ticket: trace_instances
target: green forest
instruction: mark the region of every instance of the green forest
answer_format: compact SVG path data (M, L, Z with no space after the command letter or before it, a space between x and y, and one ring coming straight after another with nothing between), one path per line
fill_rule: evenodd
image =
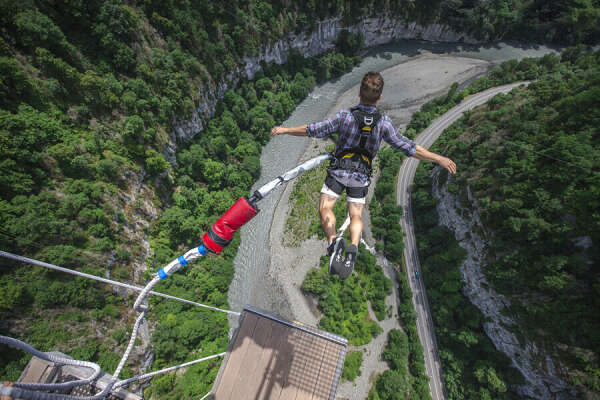
M141 285L159 268L189 247L197 244L201 235L240 195L245 195L260 173L259 157L273 125L281 123L316 84L346 73L361 60L356 56L363 39L342 29L335 51L308 59L292 52L284 66L262 64L262 70L251 80L242 79L217 99L218 86L241 74L245 57L257 55L262 46L290 34L314 30L321 19L341 15L344 25L384 12L411 22L446 24L483 40L512 39L562 43L598 42L599 2L592 0L545 2L501 1L486 2L446 1L406 2L402 1L344 2L235 1L225 8L217 1L29 0L0 2L0 248L69 268ZM0 271L0 333L23 339L43 351L60 350L76 358L98 362L105 371L112 373L126 344L134 315L127 313L134 298L83 279L2 261ZM171 302L151 300L152 343L155 353L154 370L225 349L229 327L224 317ZM227 291L233 275L233 261L239 241L238 236L221 257L201 261L159 285L159 291L227 308ZM184 374L169 374L153 380L144 396L163 399L192 399L207 392L218 369L218 361L189 367ZM214 115L192 141L169 143L176 122L186 121L206 99L218 101ZM573 50L563 62L582 66L566 71L560 59L549 76L597 85L590 59ZM555 280L576 294L590 271L565 268L572 258L561 253L568 262L556 264L547 286L537 288L554 296ZM357 293L369 287L369 300L379 315L386 312L381 305L386 283L365 260L365 271L352 289ZM2 346L0 353L0 379L15 380L29 358ZM586 361L589 353L568 351L577 366L572 376L592 388L598 365ZM425 390L416 334L407 330L409 368L416 381L407 383ZM547 89L538 89L555 103L570 93L575 100L577 85L555 90L550 82ZM389 335L389 360L405 356L402 334ZM400 264L401 243L385 239L384 252ZM571 199L581 212L597 195L580 191ZM378 332L365 320L356 334L357 342ZM393 398L395 391L380 377L380 399ZM391 364L396 372L383 374L401 386L401 364ZM527 314L531 321L545 321L547 308ZM592 141L595 115L583 118ZM124 369L122 377L132 376L136 369L134 361ZM331 330L351 329L331 318ZM589 326L576 326L589 334L597 327L592 318ZM595 98L591 95L570 105L576 108ZM580 123L566 119L563 124L565 132ZM381 203L380 213L401 212ZM498 266L496 285L507 283ZM579 177L598 187L596 176ZM584 307L576 311L580 317L591 311ZM598 345L590 336L586 350ZM590 372L580 365L597 365ZM551 115L539 123L552 124ZM340 289L339 296L352 295ZM570 163L583 164L575 157ZM589 290L598 290L588 281Z
M449 183L448 190L457 195L464 207L477 209L482 219L484 238L488 246L483 270L495 290L510 297L511 307L505 311L518 322L517 337L536 343L566 367L564 378L583 395L600 391L598 349L600 325L596 298L600 285L598 278L600 226L596 217L600 208L598 188L600 163L598 127L600 122L599 108L600 54L580 46L567 49L561 56L549 55L537 60L525 60L506 65L504 73L509 75L525 69L524 62L538 72L537 79L526 88L494 97L487 105L470 112L446 131L433 148L450 156L461 166L461 172ZM416 181L417 189L414 199L420 257L423 262L423 273L435 318L447 390L457 398L483 398L482 389L488 390L492 398L510 397L510 384L518 384L521 380L502 357L496 356L481 327L482 319L460 292L463 284L457 269L464 257L464 250L457 245L452 233L436 224L435 201L431 198L429 173L421 166ZM467 189L471 190L475 203L468 202Z
M519 399L518 395L509 389L510 384L524 383L518 371L512 368L509 359L502 353L497 351L483 329L485 319L481 313L461 292L464 285L458 268L466 256L465 250L457 244L452 231L438 224L436 202L431 193L432 180L430 176L433 165L421 164L417 172L412 200L414 206L415 228L422 271L422 276L427 286L427 295L434 320L435 331L439 349L445 388L450 399Z
M174 159L167 161L165 150L174 119L188 116L206 91L212 91L217 81L237 67L243 54L252 54L258 47L237 49L216 21L217 8L210 4L171 6L150 2L133 5L116 1L78 3L0 3L2 14L0 128L1 157L0 248L96 275L140 284L183 250L197 244L202 233L240 196L245 195L260 172L259 156L272 126L283 121L317 82L347 72L359 59L332 52L314 60L291 53L286 66L267 66L251 81L246 81L226 94L203 132L190 143L179 143ZM0 275L1 333L25 340L42 351L60 350L76 358L96 361L107 372L114 370L129 337L134 315L127 314L133 299L80 278L4 262ZM154 370L224 350L228 342L228 323L223 316L172 302L151 300L152 347L155 353ZM227 308L227 292L233 273L233 261L239 241L237 237L220 258L199 262L160 285L159 290L169 294ZM166 375L153 380L145 395L163 399L193 398L209 391L220 363L211 362L189 367L183 375ZM6 380L16 380L29 357L4 347L0 357L0 376ZM356 37L347 34L339 44L347 53ZM145 275L133 270L132 263L140 260L149 267ZM254 26L235 23L237 16L221 15L232 26L244 25L249 33ZM131 376L139 363L132 359L121 377ZM217 44L208 39L207 32L225 35ZM146 261L141 239L148 242L151 250ZM215 54L229 57L232 63L220 62ZM258 13L250 23L269 17ZM140 219L146 222L137 231L133 228Z
M433 12L439 12L439 20L450 25L457 31L466 31L476 38L486 40L510 39L520 41L525 40L538 43L543 42L551 42L563 44L596 44L600 39L600 2L596 0L566 0L542 1L508 0L478 1L466 0L433 1L419 2L424 6L439 5L439 9Z

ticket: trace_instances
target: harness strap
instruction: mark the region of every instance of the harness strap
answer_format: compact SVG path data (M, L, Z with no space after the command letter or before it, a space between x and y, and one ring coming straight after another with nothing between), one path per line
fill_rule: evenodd
M366 147L367 141L373 129L381 119L382 115L377 109L374 113L369 113L362 110L357 106L350 109L355 120L358 125L360 138L359 143L356 147L344 150L338 149L335 150L334 158L330 165L329 169L342 169L350 171L356 171L370 176L372 172L371 162L374 155L369 152Z
M373 127L375 127L383 115L376 109L374 113L369 113L362 110L357 106L350 109L350 110L359 126L360 140L358 148L354 149L357 152L368 157L369 159L369 164L374 155L367 151L366 146L367 141L372 131Z
M369 164L371 164L371 159L364 155L359 153L349 152L350 153L346 153L340 158L342 159L355 157L354 156L357 154L362 158L362 160Z

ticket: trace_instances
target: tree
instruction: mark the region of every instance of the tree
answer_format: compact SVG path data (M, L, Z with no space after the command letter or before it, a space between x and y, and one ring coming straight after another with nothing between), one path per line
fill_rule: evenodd
M273 88L273 83L270 78L264 77L255 82L254 86L257 92L257 96L260 98L268 91L270 92Z
M312 89L308 85L304 76L297 72L291 84L290 89L290 94L293 100L297 103L299 102L307 96L310 89Z
M258 157L254 156L248 156L244 157L243 161L240 167L251 175L253 179L258 179L258 178L260 174L260 160Z
M383 358L387 361L392 369L397 370L405 370L408 359L409 348L408 347L408 338L404 332L400 330L394 329L389 332L388 337L388 344L383 354Z
M34 48L40 46L46 47L68 58L73 57L75 50L67 41L62 31L47 15L43 14L36 9L30 9L17 14L14 19L14 23L18 31L19 35L17 36L23 45L30 48Z
M360 367L362 363L363 359L363 355L362 351L352 351L347 354L345 359L344 364L342 375L342 380L347 381L354 381L356 377L360 375Z
M356 33L351 32L346 29L342 29L338 35L336 42L336 46L342 54L348 56L352 56L356 55L362 46L364 39L360 32Z
M392 370L387 370L376 380L376 388L378 395L381 400L405 400L408 395L409 387L408 375L404 374L404 375Z
M225 166L220 162L209 159L205 160L203 167L202 175L209 188L214 190L215 189L221 188L223 180L225 177Z
M229 145L234 146L238 143L240 136L241 131L239 127L233 114L229 111L225 111L221 118L221 124L220 129L221 131L227 139Z
M15 110L21 102L28 102L31 104L36 105L40 103L40 94L38 94L30 78L25 72L17 60L8 57L0 56L0 106L5 109Z
M151 175L157 175L167 170L170 165L163 155L159 153L152 149L147 151L146 152L146 160L145 160L147 172Z
M136 54L128 45L133 39L140 23L140 19L134 9L126 5L121 4L117 1L109 1L103 3L97 16L97 23L93 25L93 32L113 66L118 70L126 72L132 72L135 68Z

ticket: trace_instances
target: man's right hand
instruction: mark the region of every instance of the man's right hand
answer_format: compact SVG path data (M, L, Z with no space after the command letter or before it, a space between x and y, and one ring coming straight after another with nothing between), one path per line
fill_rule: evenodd
M285 134L285 128L281 126L276 126L271 130L270 135L271 136L275 136L281 134Z
M439 163L439 165L448 170L450 173L455 174L457 170L456 163L455 165L454 161L449 158L441 156L441 158L438 163Z

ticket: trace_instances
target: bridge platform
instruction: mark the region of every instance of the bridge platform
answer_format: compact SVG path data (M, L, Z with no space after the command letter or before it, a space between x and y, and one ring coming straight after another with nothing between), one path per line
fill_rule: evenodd
M345 338L295 322L290 322L270 312L246 305L241 315L239 325L234 334L211 393L208 398L215 400L334 400L340 380L348 342Z

